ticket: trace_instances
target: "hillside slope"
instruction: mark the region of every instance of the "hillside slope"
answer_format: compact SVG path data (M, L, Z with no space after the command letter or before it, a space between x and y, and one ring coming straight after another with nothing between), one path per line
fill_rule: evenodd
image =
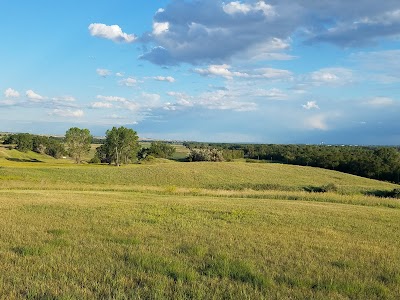
M66 187L96 185L106 187L152 186L159 187L172 186L186 188L197 188L217 190L259 190L300 191L311 190L327 185L334 186L336 192L343 194L354 194L377 190L390 190L400 186L325 169L279 164L234 162L216 163L159 163L148 165L135 164L119 167L104 165L76 165L62 160L46 159L46 163L32 163L21 160L12 161L0 158L0 166L4 166L0 169L0 187L5 187L5 180L8 176L14 180L7 180L7 185L11 186L11 182L24 186L33 187L44 183L48 186ZM26 157L35 158L29 152Z

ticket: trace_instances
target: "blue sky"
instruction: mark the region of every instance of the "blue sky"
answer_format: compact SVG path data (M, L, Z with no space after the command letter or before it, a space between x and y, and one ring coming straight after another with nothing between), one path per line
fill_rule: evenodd
M62 134L72 126L91 129L92 134L101 136L112 126L125 126L135 129L142 138L190 140L220 142L298 143L373 144L400 144L400 128L398 121L400 102L400 6L399 0L319 1L306 0L236 1L205 0L201 1L130 1L124 0L12 1L0 0L0 131Z

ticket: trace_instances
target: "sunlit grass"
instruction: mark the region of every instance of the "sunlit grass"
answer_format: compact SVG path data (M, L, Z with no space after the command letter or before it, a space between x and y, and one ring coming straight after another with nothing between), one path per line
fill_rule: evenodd
M274 164L222 163L161 163L115 167L103 165L76 165L67 160L41 159L44 163L6 160L4 156L0 161L0 271L0 299L396 299L400 292L400 201L396 199L373 197L364 193L379 190L391 190L399 186L322 169ZM334 191L320 193L307 191L328 184L335 187Z

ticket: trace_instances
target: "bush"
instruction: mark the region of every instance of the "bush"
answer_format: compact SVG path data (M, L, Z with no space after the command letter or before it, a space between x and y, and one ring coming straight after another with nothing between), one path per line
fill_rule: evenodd
M96 155L88 162L92 164L97 164L101 163L101 162L100 158Z
M335 184L331 183L324 185L320 188L324 191L322 192L335 192L339 189L338 188Z
M304 190L308 192L321 193L332 192L336 192L338 189L336 185L332 183L327 184L322 186L310 186L304 187Z
M224 161L223 152L217 149L210 149L206 148L202 149L193 148L195 149L191 149L188 159L190 161L205 161L220 162Z

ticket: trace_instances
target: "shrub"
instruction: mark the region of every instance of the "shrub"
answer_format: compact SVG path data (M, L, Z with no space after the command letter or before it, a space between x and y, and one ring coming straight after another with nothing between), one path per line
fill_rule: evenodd
M219 150L214 148L215 149L209 149L207 148L201 149L193 148L195 149L191 149L188 159L190 161L205 161L220 162L224 161L223 153Z

